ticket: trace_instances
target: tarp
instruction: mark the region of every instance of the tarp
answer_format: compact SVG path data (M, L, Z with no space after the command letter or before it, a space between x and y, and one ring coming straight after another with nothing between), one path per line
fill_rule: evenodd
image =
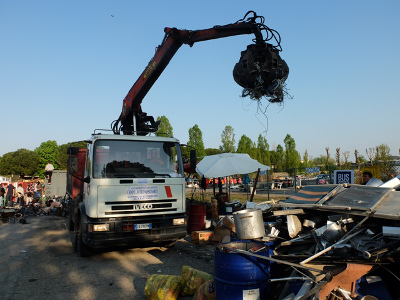
M205 157L196 165L196 172L203 176L207 178L215 178L229 176L239 174L245 174L255 172L260 168L260 171L269 170L271 167L264 165L253 159L247 154L237 153L224 153Z

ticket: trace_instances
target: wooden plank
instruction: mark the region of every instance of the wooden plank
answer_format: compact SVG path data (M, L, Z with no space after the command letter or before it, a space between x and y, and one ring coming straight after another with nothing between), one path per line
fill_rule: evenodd
M303 214L305 213L303 209L301 208L297 208L299 209L293 209L281 210L273 211L273 215L275 216L292 215L296 215Z

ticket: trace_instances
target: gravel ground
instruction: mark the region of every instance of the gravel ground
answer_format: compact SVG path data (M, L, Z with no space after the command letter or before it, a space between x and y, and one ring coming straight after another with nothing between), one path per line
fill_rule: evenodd
M213 245L195 245L190 242L190 237L179 240L173 248L169 249L156 247L113 251L99 253L87 258L81 258L78 253L74 253L71 241L71 235L66 226L67 219L51 215L29 218L26 224L9 222L0 224L0 291L1 299L70 299L84 300L91 299L144 299L144 288L148 277L153 274L180 275L182 266L186 265L213 275L214 269L214 250ZM190 299L193 297L182 297L178 299Z

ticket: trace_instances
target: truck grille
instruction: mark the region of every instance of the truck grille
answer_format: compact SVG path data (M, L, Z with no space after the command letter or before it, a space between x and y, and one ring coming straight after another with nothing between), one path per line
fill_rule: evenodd
M177 199L162 199L160 200L148 200L144 202L136 201L129 201L109 202L105 202L105 205L110 208L105 212L105 215L122 215L120 214L126 215L131 214L147 214L157 212L176 212L177 208L173 207L173 203L177 203Z

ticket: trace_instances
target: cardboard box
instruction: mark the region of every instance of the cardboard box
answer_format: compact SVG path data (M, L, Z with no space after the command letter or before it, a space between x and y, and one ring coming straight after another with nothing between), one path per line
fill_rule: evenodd
M222 227L218 227L214 229L214 235L217 235L222 237L227 236L231 236L231 231L227 228L223 226Z
M215 233L211 230L205 230L203 231L196 231L192 232L191 237L191 239L192 243L200 245L205 244L209 244L211 241L214 234Z
M216 235L214 234L212 238L212 242L219 243L224 243L229 242L231 241L231 237L229 236L224 236Z
M234 221L230 218L229 219L228 217L223 219L223 225L231 231L234 232L236 232L235 227Z

